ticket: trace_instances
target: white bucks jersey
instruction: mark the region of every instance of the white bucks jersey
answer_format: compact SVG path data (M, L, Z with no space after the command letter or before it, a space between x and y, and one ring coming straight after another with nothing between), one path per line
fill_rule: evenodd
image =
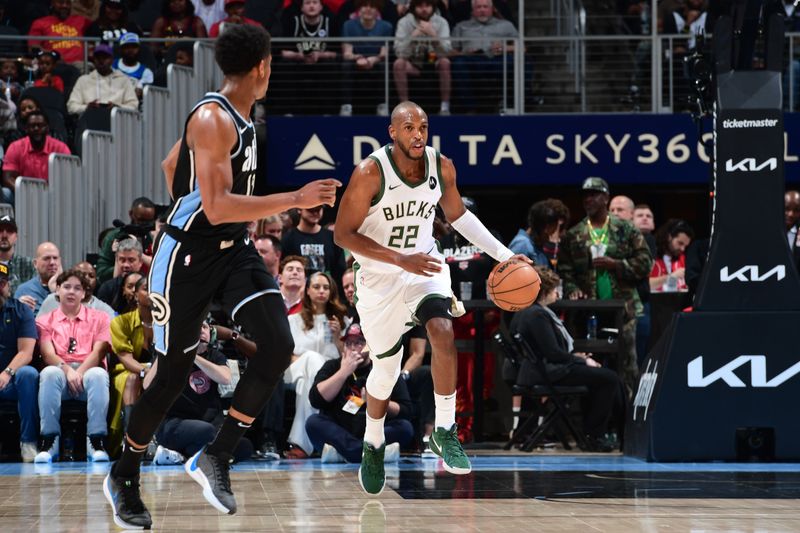
M425 179L414 185L404 179L391 158L391 145L387 145L368 156L379 165L381 177L381 186L378 195L373 199L367 216L357 232L370 238L379 244L403 254L430 253L434 251L437 245L433 235L433 224L436 207L442 195L441 164L439 152L429 146L425 148ZM364 271L380 273L398 273L403 271L400 267L371 259L352 253Z

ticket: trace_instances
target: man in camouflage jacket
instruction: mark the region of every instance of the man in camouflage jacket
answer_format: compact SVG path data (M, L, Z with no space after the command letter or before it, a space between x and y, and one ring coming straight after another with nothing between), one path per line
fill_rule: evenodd
M629 393L636 389L638 374L635 340L636 317L642 313L642 304L637 291L637 283L649 275L652 264L652 258L648 247L641 233L630 223L608 213L609 189L607 184L602 178L587 178L582 185L583 203L587 216L568 231L560 246L558 260L558 271L563 280L564 296L570 299L620 299L626 301L625 322L620 337L620 367Z

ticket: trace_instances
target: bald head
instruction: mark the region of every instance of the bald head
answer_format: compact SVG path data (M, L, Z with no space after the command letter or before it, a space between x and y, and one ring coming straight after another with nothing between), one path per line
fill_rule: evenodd
M61 267L61 260L59 250L55 244L51 242L43 242L37 247L36 254L33 263L43 283L47 283L48 280L58 272Z
M785 222L787 230L796 225L800 222L800 192L794 190L786 191L784 199L785 203Z
M620 195L613 198L612 199L609 206L609 211L620 219L632 222L633 218L635 203L629 197Z
M427 119L427 115L423 109L416 103L409 101L405 101L398 104L393 110L391 114L391 123L394 127L398 127L404 121L409 120L413 121L416 119L422 118Z

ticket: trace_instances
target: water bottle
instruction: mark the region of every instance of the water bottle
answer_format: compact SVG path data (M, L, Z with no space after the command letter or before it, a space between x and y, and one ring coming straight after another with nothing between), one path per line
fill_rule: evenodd
M596 315L593 314L588 317L587 323L587 334L586 338L592 340L597 338L597 329L598 323Z
M669 274L663 285L663 292L673 292L677 291L678 287L678 282L677 278Z

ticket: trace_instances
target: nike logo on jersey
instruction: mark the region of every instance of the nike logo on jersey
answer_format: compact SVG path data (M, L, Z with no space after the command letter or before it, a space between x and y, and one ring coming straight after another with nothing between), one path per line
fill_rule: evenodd
M388 188L389 190L393 190L399 187L400 185L401 184L396 184L398 185L390 186Z

